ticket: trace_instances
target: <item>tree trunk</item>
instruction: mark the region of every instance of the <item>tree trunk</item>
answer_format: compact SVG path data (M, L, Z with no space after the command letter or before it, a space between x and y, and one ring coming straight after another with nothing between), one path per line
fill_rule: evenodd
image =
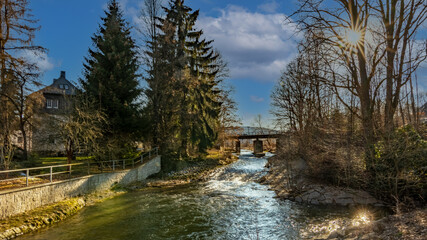
M22 128L21 127L21 131L23 139L23 160L28 160L28 151L27 140L27 136L26 131Z
M67 164L71 164L74 156L73 151L73 143L70 139L67 144L66 150L67 160Z
M384 123L384 127L386 134L391 133L394 128L394 123L393 121L395 109L393 109L393 92L394 64L394 60L395 54L393 50L393 37L387 41L387 58L386 87L386 97L385 102ZM387 33L388 35L391 33ZM391 35L393 35L392 32Z
M364 133L365 141L365 149L366 167L369 172L373 173L373 160L375 152L374 144L375 144L374 130L373 115L373 110L371 97L370 92L370 80L368 77L366 69L366 61L364 55L362 51L364 52L364 47L363 50L359 50L358 55L360 75L360 82L359 95L361 107L361 111L362 123Z

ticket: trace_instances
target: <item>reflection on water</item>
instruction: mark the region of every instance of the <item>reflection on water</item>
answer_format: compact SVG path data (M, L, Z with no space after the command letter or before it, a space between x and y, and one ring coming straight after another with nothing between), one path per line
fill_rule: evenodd
M322 224L331 221L347 221L348 214L346 210L324 209L299 205L289 201L282 201L274 198L275 193L266 186L254 182L265 173L264 167L266 160L262 158L255 158L248 152L243 152L240 160L216 172L208 182L161 189L146 189L139 191L125 194L84 209L74 216L50 228L24 236L18 239L60 239L64 240L79 239L298 239L311 237L310 232L317 234L326 231L328 227L322 229Z

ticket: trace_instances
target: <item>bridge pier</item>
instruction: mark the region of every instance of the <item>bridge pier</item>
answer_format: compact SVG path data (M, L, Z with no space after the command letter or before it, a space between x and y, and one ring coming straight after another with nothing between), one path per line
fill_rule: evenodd
M263 152L263 141L258 139L256 140L254 140L253 143L254 148L254 152L255 156L257 154L262 154Z
M236 153L240 154L241 147L240 146L240 140L236 140L238 141L235 141L235 149Z
M275 150L276 153L282 150L283 148L283 139L279 137L279 138L276 139Z

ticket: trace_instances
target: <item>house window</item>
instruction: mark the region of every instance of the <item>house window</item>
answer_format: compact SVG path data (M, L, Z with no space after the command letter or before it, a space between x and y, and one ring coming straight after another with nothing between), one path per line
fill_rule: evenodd
M47 99L46 102L47 100L46 104L46 108L50 108L48 109L53 108L58 109L59 105L59 100L57 99Z
M64 85L64 89L68 90L69 89L68 85Z
M53 100L51 99L47 99L46 106L48 108L52 108L53 102Z
M63 89L63 85L62 84L58 86L60 87L58 88Z
M52 101L52 107L56 109L58 109L59 101L60 100L56 99Z

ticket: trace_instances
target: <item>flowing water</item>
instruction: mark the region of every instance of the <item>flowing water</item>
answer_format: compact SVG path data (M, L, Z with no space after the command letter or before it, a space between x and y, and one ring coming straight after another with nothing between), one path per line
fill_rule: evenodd
M348 209L327 208L311 207L277 199L274 192L269 190L267 186L256 183L256 180L266 173L264 166L266 162L266 158L255 158L248 152L243 152L238 161L217 171L208 182L191 184L169 188L150 188L125 194L84 209L77 214L54 226L21 237L18 239L59 239L63 240L86 239L124 239L128 240L137 239L301 239L333 231L342 221L350 221L351 214Z

